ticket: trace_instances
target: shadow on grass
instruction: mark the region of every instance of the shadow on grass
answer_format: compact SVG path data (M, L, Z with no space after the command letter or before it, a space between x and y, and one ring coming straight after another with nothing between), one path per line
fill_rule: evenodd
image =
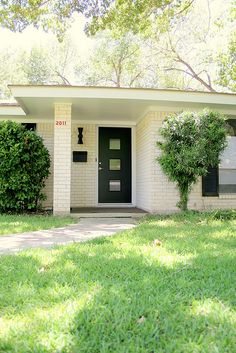
M120 234L112 238L105 238L82 244L76 244L51 250L29 251L16 256L8 256L0 258L1 270L1 315L4 328L0 326L0 352L44 352L97 353L114 352L121 353L134 352L161 353L234 352L235 318L233 308L235 304L235 251L229 226L224 224L205 228L181 226L157 226L150 223L141 225L134 230ZM152 242L157 236L164 244L159 248L153 247ZM219 236L219 232L226 233Z

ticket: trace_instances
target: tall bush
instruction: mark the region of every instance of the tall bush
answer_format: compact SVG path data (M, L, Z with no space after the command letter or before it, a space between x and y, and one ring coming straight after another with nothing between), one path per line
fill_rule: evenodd
M177 184L180 196L180 200L177 205L182 210L187 210L187 206L190 192L192 187L196 182L199 176L206 175L209 167L214 167L219 164L220 159L220 155L226 146L226 130L225 117L220 113L207 110L198 113L194 112L185 112L175 115L167 116L164 121L160 133L164 141L158 141L157 144L161 150L161 154L157 159L162 169L169 179Z
M19 123L8 121L0 122L0 212L22 212L35 211L40 208L41 203L46 197L42 190L45 185L45 181L49 174L50 160L49 153L42 140L35 132L29 131Z

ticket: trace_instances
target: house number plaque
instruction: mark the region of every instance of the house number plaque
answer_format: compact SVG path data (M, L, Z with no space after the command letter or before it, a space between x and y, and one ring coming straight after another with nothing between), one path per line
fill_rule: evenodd
M66 121L60 120L56 120L56 126L65 126L66 125Z

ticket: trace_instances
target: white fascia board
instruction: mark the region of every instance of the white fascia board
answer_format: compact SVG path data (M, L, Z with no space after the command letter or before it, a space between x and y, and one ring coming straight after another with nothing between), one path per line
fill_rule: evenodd
M26 115L22 108L17 106L0 106L0 116L26 116Z
M16 86L9 86L13 94L17 98L23 97L54 98L54 99L61 98L66 99L77 98L114 99L137 100L143 100L156 102L160 101L173 102L200 103L204 104L231 105L236 106L236 94L201 92L190 91L188 92L183 91L161 90L123 88L107 88L93 87L57 86Z
M184 111L196 111L194 112L202 111L203 108L201 107L202 108L192 107L194 108L189 107L175 106L169 106L157 105L155 106L148 106L142 114L138 118L136 124L140 122L143 118L145 118L147 114L151 113L160 112L166 112L167 115L170 114L180 113ZM221 113L227 116L235 116L236 118L236 108L234 109L226 109L220 108L216 106L215 109L216 111ZM214 108L210 107L209 109L214 111Z
M191 108L191 105L187 106L189 107L177 106L163 106L160 105L156 106L149 106L145 112L145 115L150 112L163 111L170 112L170 113L174 112L191 111L197 111L195 112L201 111L204 109L201 105L201 107L197 107L195 106ZM213 112L215 108L216 111L226 115L236 115L236 105L232 107L231 106L227 106L227 108L224 108L220 105L214 104L212 108L212 106L208 107L207 103L206 105L206 109L209 108L209 110L213 110Z

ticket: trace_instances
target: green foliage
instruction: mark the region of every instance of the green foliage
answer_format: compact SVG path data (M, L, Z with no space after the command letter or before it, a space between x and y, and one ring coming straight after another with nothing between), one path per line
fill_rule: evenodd
M40 47L33 47L30 52L28 56L29 57L23 57L22 64L22 70L24 73L26 77L27 82L30 84L47 84L50 79L51 75L51 72L50 67L48 64L47 52Z
M199 176L205 176L209 167L213 167L219 164L220 155L226 146L226 135L225 118L219 113L205 110L199 113L191 112L184 112L178 115L167 116L163 123L160 133L163 138L163 142L157 143L162 153L157 159L163 170L170 180L176 183L180 194L180 201L178 204L181 210L186 210L190 191L192 187L196 182Z
M0 0L0 22L1 26L5 27L13 31L21 32L28 26L32 24L37 27L40 26L46 31L51 30L58 35L61 39L68 25L68 20L71 16L75 9L74 7L75 3L73 0L50 0L46 1L42 0L27 0L23 1L19 0L11 0L7 1L3 0Z
M57 35L58 39L62 41L66 30L70 25L73 13L83 13L86 17L97 16L102 16L107 10L113 2L113 0L99 0L95 1L81 0L77 1L73 0L17 0L0 0L0 25L14 31L21 32L30 25L43 28L46 32L50 30Z
M147 70L148 63L144 63L144 57L142 51L142 41L137 37L129 33L119 38L114 38L111 32L105 31L102 35L98 36L97 43L91 56L87 67L88 71L83 73L87 74L85 80L86 85L106 85L120 87L126 87L139 86L143 77Z
M224 87L229 88L231 91L236 92L236 31L235 31L232 36L228 49L225 53L221 53L218 58L219 70L219 77L217 81L217 83Z
M209 213L211 219L214 220L228 221L229 220L236 220L236 210L216 210L216 211Z
M45 184L45 181L49 174L50 160L49 153L44 145L42 140L37 134L32 131L28 131L20 124L10 121L4 121L0 123L0 212L20 212L35 211L40 208L40 202L46 198L42 190Z
M174 16L175 13L181 12L192 4L193 0L123 0L100 0L94 1L82 0L78 1L70 0L22 0L0 0L0 25L14 31L23 31L28 25L41 26L45 31L52 30L61 40L70 22L73 12L82 13L88 18L92 18L88 31L93 34L101 29L108 28L124 32L130 29L137 32L146 30L149 26L153 18Z
M190 0L120 0L115 0L113 6L109 6L106 12L98 16L94 15L88 29L90 34L94 34L100 30L109 29L116 33L124 33L131 30L135 33L145 33L150 30L153 22L161 20L161 23L166 30L168 27L169 20L178 14L188 9L194 1Z

